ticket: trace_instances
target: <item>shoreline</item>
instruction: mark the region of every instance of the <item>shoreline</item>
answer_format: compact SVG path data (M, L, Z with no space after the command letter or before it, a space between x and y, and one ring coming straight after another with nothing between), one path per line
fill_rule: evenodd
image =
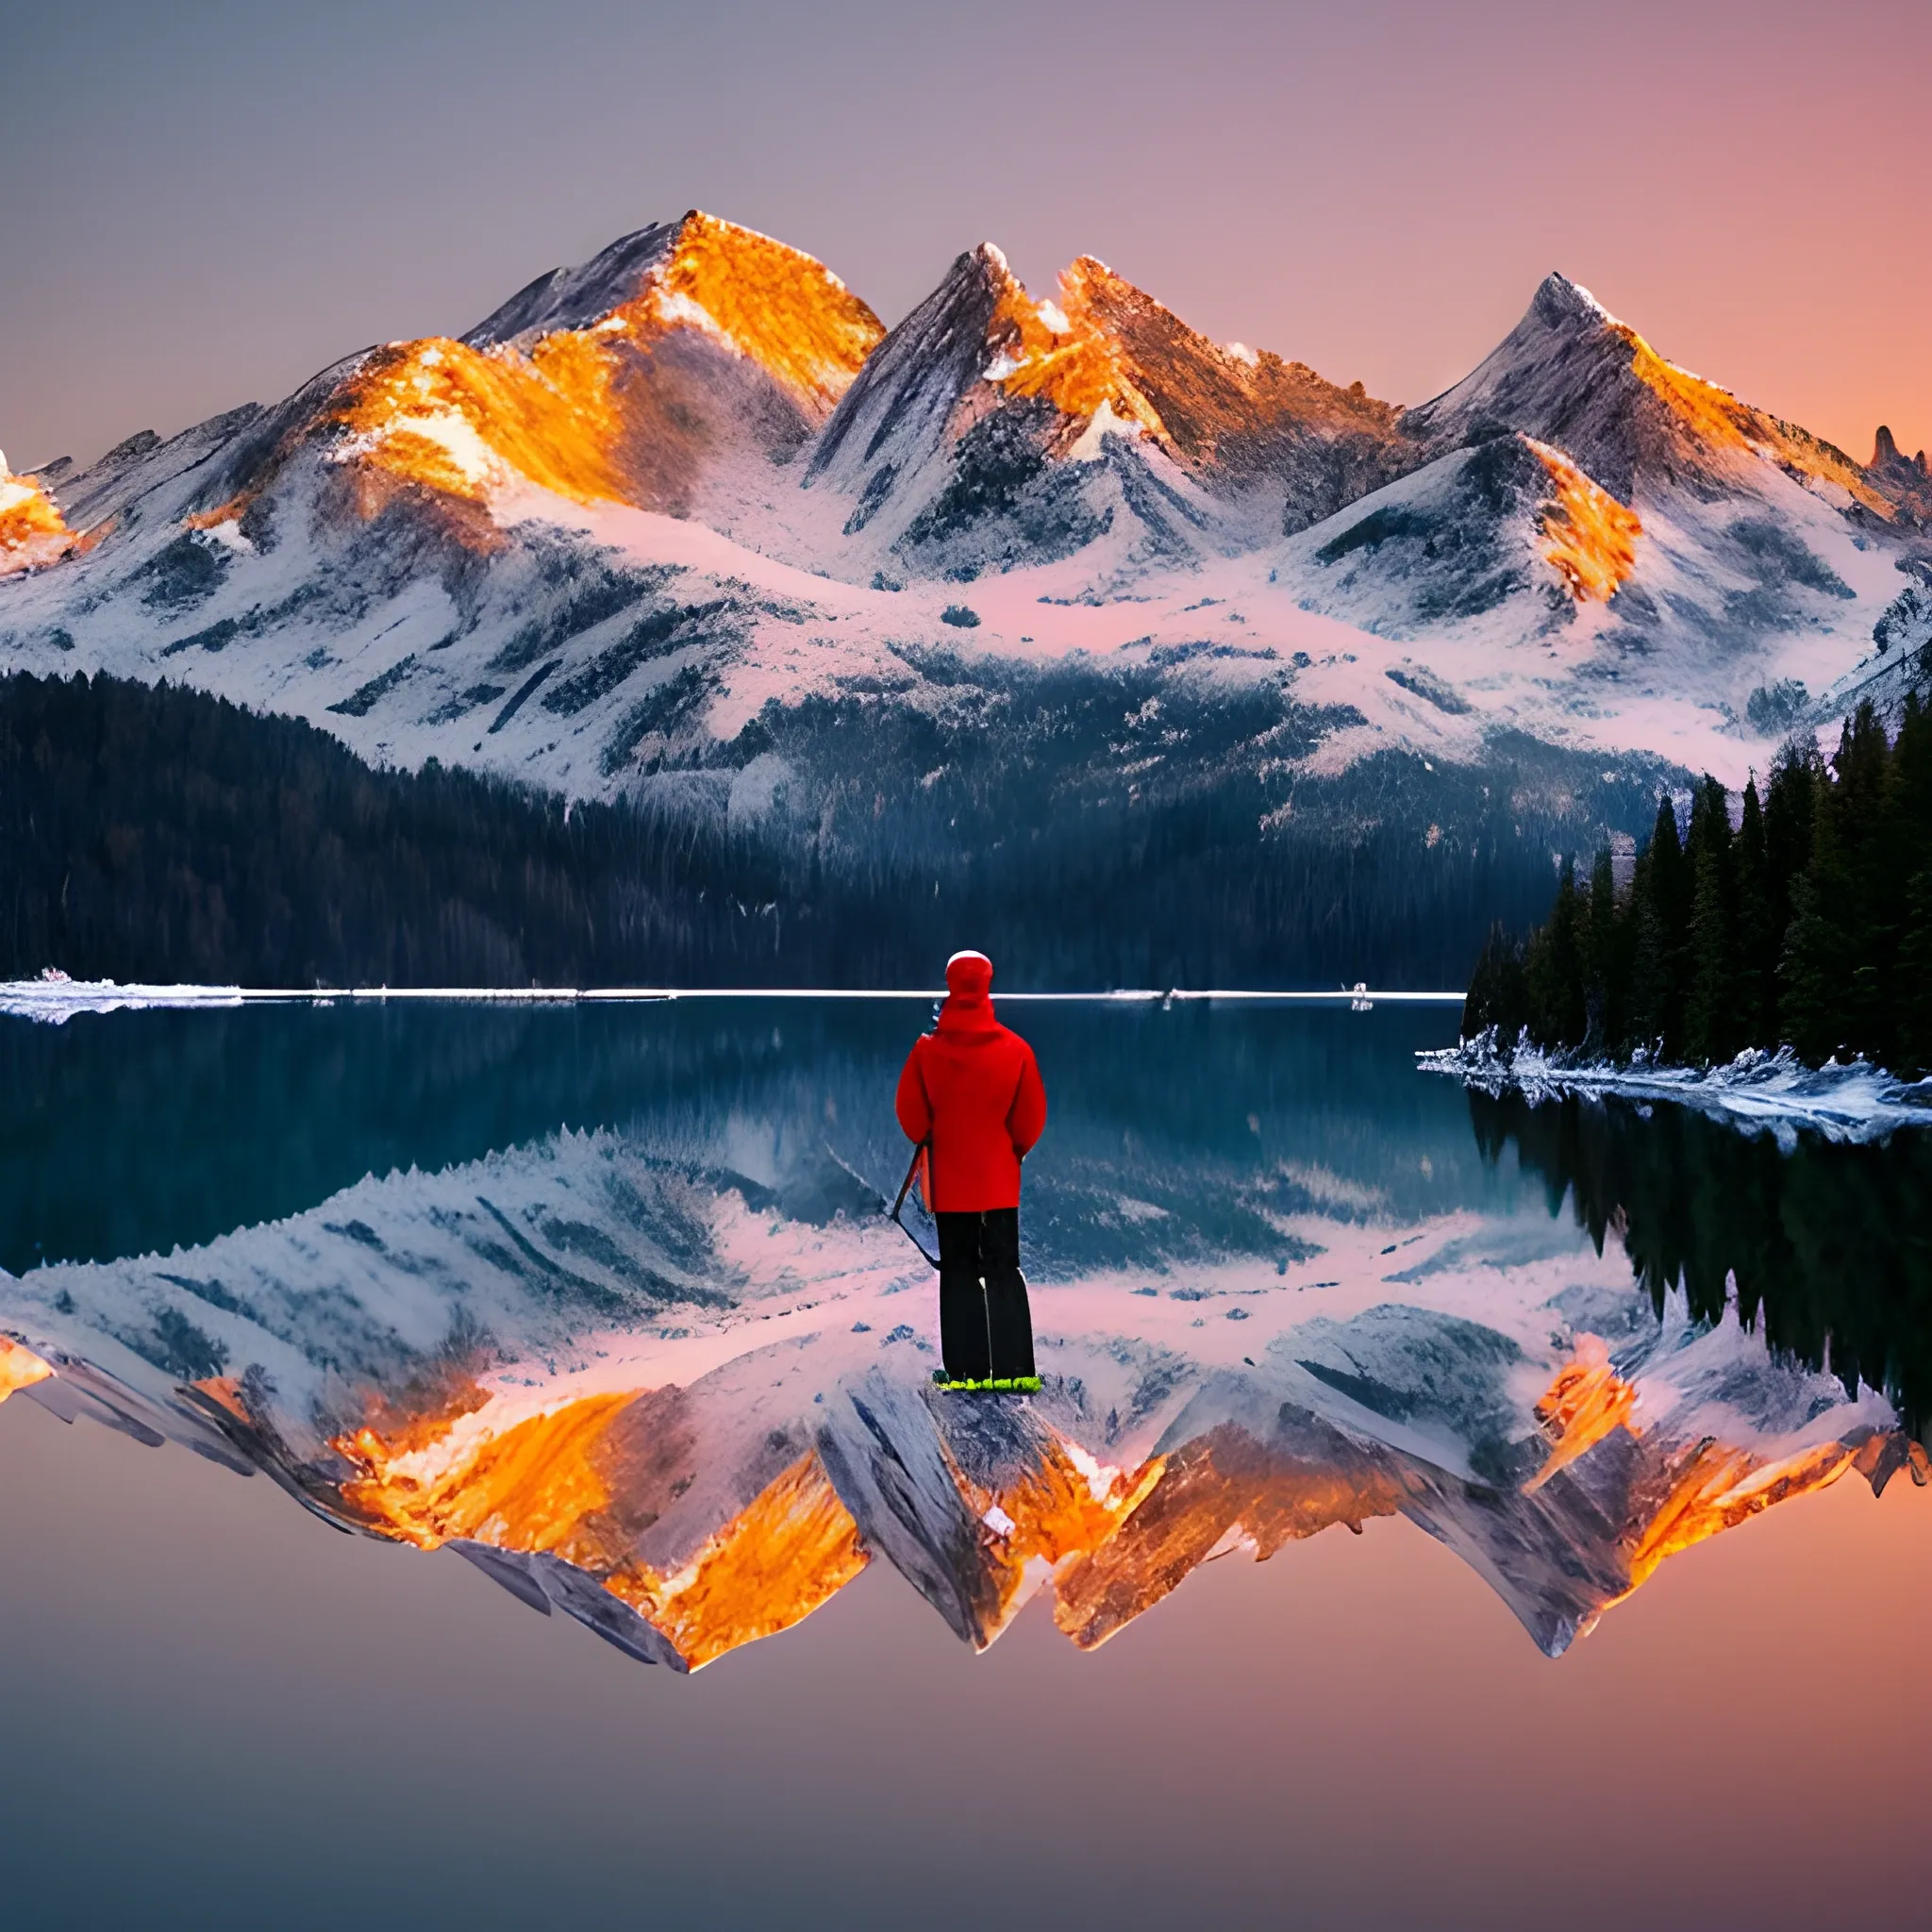
M1420 1050L1416 1057L1419 1071L1448 1075L1494 1097L1517 1091L1533 1106L1568 1097L1626 1100L1641 1107L1658 1101L1694 1108L1748 1131L1770 1131L1789 1149L1800 1128L1843 1142L1871 1142L1904 1127L1932 1127L1932 1078L1908 1082L1861 1059L1812 1068L1800 1061L1789 1047L1746 1050L1725 1065L1705 1068L1642 1061L1574 1060L1522 1043L1507 1058L1498 1052L1492 1029L1454 1048Z

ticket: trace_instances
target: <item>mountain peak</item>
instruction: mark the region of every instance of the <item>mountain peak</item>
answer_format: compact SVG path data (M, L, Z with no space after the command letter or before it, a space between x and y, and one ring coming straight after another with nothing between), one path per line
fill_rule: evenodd
M528 352L546 337L561 332L646 336L679 327L704 331L760 365L818 416L827 412L885 331L874 313L816 258L751 229L692 208L675 223L656 224L619 239L586 264L540 276L461 340L470 348L517 347Z
M1707 499L1754 488L1766 462L1801 480L1837 490L1883 518L1892 517L1896 504L1874 487L1859 465L1827 443L1740 401L1732 392L1665 358L1634 328L1613 316L1587 289L1554 272L1542 280L1517 326L1464 381L1408 413L1404 425L1413 434L1452 445L1480 441L1507 428L1565 451L1597 483L1627 504L1643 485L1679 485Z
M1890 426L1881 424L1875 433L1874 453L1865 472L1876 488L1890 495L1911 518L1922 525L1932 522L1932 474L1928 474L1927 457L1924 449L1911 458L1899 449Z
M1552 271L1539 286L1532 300L1530 312L1552 324L1600 324L1622 326L1590 291L1558 272Z
M402 489L480 505L520 480L580 503L610 501L688 515L717 456L748 449L767 458L786 459L821 425L885 332L875 314L818 260L761 234L695 209L622 237L586 263L540 276L465 336L393 342L325 375L275 443L226 481L229 498L200 514L217 520L237 513L271 484L284 462L320 437L326 464L345 470L358 514L374 515Z

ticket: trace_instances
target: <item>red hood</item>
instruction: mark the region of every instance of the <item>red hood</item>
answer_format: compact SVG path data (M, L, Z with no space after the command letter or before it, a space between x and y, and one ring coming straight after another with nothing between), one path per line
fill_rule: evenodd
M946 966L948 995L939 1017L938 1027L947 1033L988 1032L998 1026L991 995L993 970L991 960L978 952L967 951L954 955Z

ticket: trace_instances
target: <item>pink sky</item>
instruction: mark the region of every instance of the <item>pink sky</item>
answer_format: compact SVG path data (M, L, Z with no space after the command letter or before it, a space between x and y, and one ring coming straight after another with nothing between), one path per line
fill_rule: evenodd
M1191 5L927 6L728 0L706 9L575 0L545 8L316 0L297 10L202 0L162 9L110 0L85 11L47 8L10 28L0 89L11 184L0 203L0 444L17 465L93 455L136 427L172 430L244 399L275 400L327 361L372 341L466 327L533 275L695 204L819 254L891 321L920 297L960 248L991 238L1037 289L1077 251L1095 252L1210 334L1273 349L1396 401L1420 401L1458 377L1511 325L1544 272L1561 267L1675 359L1865 457L1882 419L1908 451L1932 443L1932 148L1924 135L1932 10L1920 0L1557 8L1396 0L1319 8L1200 0Z

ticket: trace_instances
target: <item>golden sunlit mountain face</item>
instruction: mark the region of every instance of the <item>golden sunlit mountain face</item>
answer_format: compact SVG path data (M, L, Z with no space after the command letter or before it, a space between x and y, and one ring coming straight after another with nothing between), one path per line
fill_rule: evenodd
M636 1541L691 1478L669 1474L691 1452L677 1390L583 1396L499 1426L487 1410L389 1423L389 1434L366 1424L332 1445L361 1472L341 1488L342 1504L365 1527L425 1549L460 1539L521 1554L552 1556L584 1572L659 1630L691 1669L800 1621L855 1577L868 1561L856 1523L835 1493L815 1453L801 1455L669 1571L639 1560Z
M10 1394L47 1379L54 1372L46 1362L21 1344L0 1334L0 1402L4 1402Z
M70 551L74 539L59 510L33 477L14 475L6 470L4 458L0 458L0 577L57 562Z
M995 354L987 377L1005 394L1017 398L1040 397L1051 403L1069 425L1061 444L1071 443L1080 425L1107 410L1108 420L1124 433L1143 433L1165 441L1165 428L1157 411L1136 386L1118 348L1089 314L1033 300L1000 260L998 300L987 331L988 346Z
M807 1454L791 1466L675 1572L658 1577L638 1565L610 1574L604 1584L668 1637L691 1669L701 1667L742 1644L779 1633L822 1606L866 1568L869 1557L856 1520L841 1501L816 1454Z
M1229 463L1239 470L1293 427L1358 431L1377 441L1394 439L1397 411L1355 389L1346 391L1271 354L1215 344L1093 257L1079 257L1060 276L1057 300L1035 302L993 251L994 263L998 293L986 339L993 358L988 378L1001 393L1017 398L1043 398L1067 421L1059 450L1077 446L1089 425L1152 439L1176 459L1194 468Z
M814 425L823 422L886 332L877 316L828 270L808 256L752 231L694 210L681 225L678 245L657 285L597 327L606 332L621 318L626 326L670 328L686 325L716 335L783 386Z
M480 507L523 483L579 504L618 503L683 515L711 457L747 438L780 455L819 426L884 333L875 315L818 261L754 232L694 211L679 225L672 245L627 298L590 324L478 348L446 337L394 343L366 356L315 418L284 445L283 458L318 430L327 435L329 460L350 470L356 509L373 516L406 490ZM193 520L207 526L235 516L274 479L275 461L243 495Z
M1537 515L1541 552L1578 603L1608 601L1635 568L1641 524L1637 514L1597 485L1558 450L1525 438L1550 475L1551 493Z
M1635 329L1618 321L1607 325L1627 347L1632 374L1665 408L1696 442L1709 449L1770 459L1797 476L1838 486L1868 509L1889 520L1896 514L1896 505L1873 485L1863 467L1823 440L1740 401L1733 393L1666 360Z
M1858 1446L1834 1441L1767 1462L1743 1450L1706 1440L1666 1465L1662 1489L1628 1543L1627 1557L1631 1591L1641 1586L1666 1557L1750 1520L1772 1506L1827 1487L1855 1467Z
M1166 1596L1209 1556L1241 1543L1251 1544L1257 1558L1266 1558L1283 1545L1341 1523L1358 1532L1365 1519L1395 1513L1407 1494L1397 1475L1367 1455L1351 1455L1338 1437L1339 1455L1307 1458L1273 1453L1243 1430L1225 1424L1150 1465L1151 1479L1136 1484L1135 1502L1108 1538L1071 1562L1057 1581L1056 1625L1082 1649L1094 1649Z
M1108 341L1113 357L1156 412L1174 448L1189 462L1240 461L1292 426L1316 427L1331 433L1352 431L1381 441L1394 438L1397 409L1367 395L1359 382L1346 390L1273 354L1214 343L1093 257L1081 257L1062 275L1062 302L1067 317Z
M1526 1487L1532 1492L1619 1427L1635 1434L1634 1419L1638 1397L1636 1387L1618 1374L1609 1362L1607 1350L1596 1338L1585 1338L1585 1345L1574 1359L1563 1366L1534 1407L1535 1418L1550 1447L1550 1455Z

